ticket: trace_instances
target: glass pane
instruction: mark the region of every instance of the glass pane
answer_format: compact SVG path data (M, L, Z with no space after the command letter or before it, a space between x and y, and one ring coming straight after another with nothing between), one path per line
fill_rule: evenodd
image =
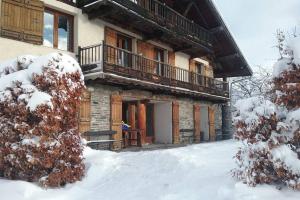
M53 35L54 31L54 15L50 13L45 12L44 15L44 26L43 39L43 43L44 45L49 47L53 47L54 41Z
M69 40L70 30L68 17L61 15L60 15L58 19L58 48L62 50L68 50Z

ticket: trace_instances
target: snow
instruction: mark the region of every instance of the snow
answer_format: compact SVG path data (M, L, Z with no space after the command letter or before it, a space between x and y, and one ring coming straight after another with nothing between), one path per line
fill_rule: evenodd
M52 96L44 92L38 90L34 85L32 80L34 75L41 75L46 68L50 68L56 72L58 76L63 76L64 74L71 73L80 72L82 81L84 80L81 70L80 66L75 59L68 55L57 53L52 53L47 55L38 57L29 55L20 56L15 59L10 60L0 63L0 101L4 101L11 98L11 94L8 88L14 88L17 82L21 84L21 88L23 89L25 93L21 94L18 98L19 101L24 100L26 104L30 111L34 111L38 106L43 104L48 105L49 109L53 107L51 102ZM75 87L70 82L70 88Z
M261 116L269 117L276 112L276 106L270 101L263 98L265 97L259 96L254 96L256 97L252 97L245 99L238 100L235 105L236 109L237 107L239 117L235 117L233 121L237 122L241 120L246 122L245 123L249 125L256 124Z
M281 162L283 162L286 169L293 172L294 173L300 174L300 161L298 158L298 154L293 151L286 145L281 145L281 146L274 149L271 152L273 159L274 163L275 162L277 161L280 167Z
M43 92L37 91L35 91L32 95L28 101L27 107L31 110L29 111L33 111L41 104L45 104L49 106L51 109L53 106L51 102L51 98L53 98L48 94Z
M280 76L282 72L287 71L293 69L293 67L292 63L296 65L298 68L300 65L300 37L294 37L287 40L286 48L284 57L280 59L274 64L273 69L273 77L278 77Z
M0 179L0 188L1 200L9 200L13 199L24 200L92 200L96 199L107 200L117 200L121 199L128 200L200 200L204 199L217 200L295 200L300 198L300 193L287 189L278 190L273 186L262 185L252 188L240 182L236 182L231 176L230 171L235 165L232 157L236 153L239 143L232 141L209 143L189 146L175 149L138 152L128 152L118 153L106 151L97 151L86 148L84 154L86 166L86 177L80 182L74 184L70 184L61 189L49 189L45 190L34 184L21 181L12 181Z

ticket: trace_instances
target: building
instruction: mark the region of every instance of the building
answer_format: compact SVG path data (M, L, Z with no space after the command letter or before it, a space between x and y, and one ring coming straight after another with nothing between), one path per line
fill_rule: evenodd
M113 149L122 148L122 121L131 125L131 128L140 130L141 143L145 145L155 143L174 144L216 140L216 137L228 134L229 119L227 105L229 98L229 88L227 77L248 76L252 74L251 70L223 21L214 6L211 0L76 0L0 0L1 8L0 61L25 54L44 54L56 51L70 54L77 58L85 74L87 89L82 101L79 124L81 132L89 131L115 130Z

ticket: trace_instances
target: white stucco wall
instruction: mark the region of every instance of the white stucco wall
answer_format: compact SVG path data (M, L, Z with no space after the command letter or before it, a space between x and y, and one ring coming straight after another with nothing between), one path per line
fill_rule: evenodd
M171 144L172 142L172 107L171 103L156 103L154 106L154 119L155 137L156 143Z

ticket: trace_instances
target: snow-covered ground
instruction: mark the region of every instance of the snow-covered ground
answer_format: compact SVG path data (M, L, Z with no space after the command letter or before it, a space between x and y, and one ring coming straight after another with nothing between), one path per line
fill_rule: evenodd
M232 158L237 148L238 144L233 141L224 141L226 142L209 143L168 150L160 150L148 152L133 152L117 153L106 151L96 151L89 149L85 150L87 173L84 180L75 184L69 185L62 189L51 189L45 190L33 184L20 181L11 181L0 179L0 199L3 200L38 200L120 200L217 200L300 200L300 193L285 189L279 191L272 186L259 186L255 188L251 188L231 178L230 171L234 166Z

